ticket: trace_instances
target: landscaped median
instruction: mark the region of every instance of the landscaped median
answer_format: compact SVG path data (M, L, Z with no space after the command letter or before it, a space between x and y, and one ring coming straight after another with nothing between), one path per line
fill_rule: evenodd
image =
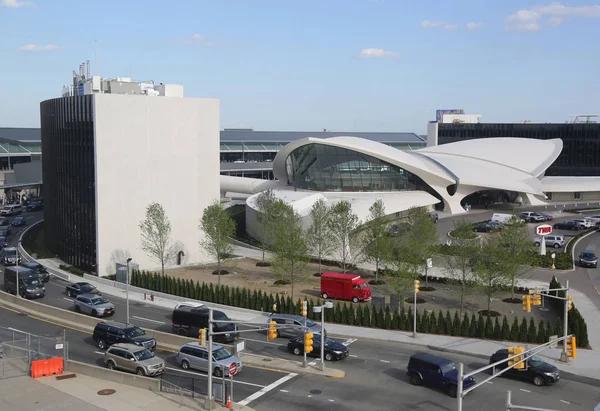
M28 300L0 291L0 301L9 308L26 313L31 316L41 318L63 326L91 334L97 323L104 320ZM346 375L343 371L328 367L323 371L314 366L303 367L299 362L245 353L240 353L240 357L245 364L257 367L295 373L304 373L324 376L334 378L342 378ZM147 335L156 339L158 349L175 353L186 343L198 340L190 338L149 329L145 329Z

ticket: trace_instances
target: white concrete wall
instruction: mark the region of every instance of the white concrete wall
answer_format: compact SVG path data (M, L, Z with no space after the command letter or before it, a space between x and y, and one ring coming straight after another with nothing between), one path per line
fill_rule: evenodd
M214 99L175 98L126 95L94 94L95 122L97 239L98 274L102 276L114 273L116 262L124 262L129 255L142 269L155 269L161 265L141 250L141 237L139 225L145 216L145 210L150 202L158 202L164 207L172 225L172 238L181 243L185 256L182 263L189 264L209 261L199 246L201 235L198 227L204 208L219 197L219 101ZM169 265L176 265L174 260Z

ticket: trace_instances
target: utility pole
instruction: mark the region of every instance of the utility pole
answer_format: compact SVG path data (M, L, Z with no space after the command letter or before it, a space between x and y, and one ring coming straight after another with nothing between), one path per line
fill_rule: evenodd
M563 334L565 338L563 341L563 347L560 360L563 362L568 362L567 347L567 343L566 338L568 334L568 317L569 305L570 301L569 300L569 281L566 279L565 284L566 291L565 292L564 309L563 330Z
M413 332L412 337L416 339L417 333L417 320L416 322L417 315L416 317L417 311L417 295L420 290L420 281L418 280L414 280L414 289L413 310Z

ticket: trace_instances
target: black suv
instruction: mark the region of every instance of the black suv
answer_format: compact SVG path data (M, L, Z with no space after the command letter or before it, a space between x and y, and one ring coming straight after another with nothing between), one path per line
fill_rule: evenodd
M534 355L528 357L525 362L526 366L522 369L516 369L513 367L501 375L525 380L533 382L537 386L541 386L557 382L560 378L558 368L541 360L538 356ZM490 357L490 364L500 361L509 357L508 349L500 349ZM508 360L494 367L498 370L502 370L508 367Z
M457 396L458 371L456 366L453 361L427 353L418 353L411 356L407 369L410 382L414 385L426 385L446 391L448 395L454 398ZM463 378L463 389L467 389L476 384L475 380L471 377Z
M94 330L92 338L100 349L105 349L109 346L118 343L132 343L152 351L156 350L156 342L155 338L147 336L144 330L134 325L116 321L102 321L97 324Z

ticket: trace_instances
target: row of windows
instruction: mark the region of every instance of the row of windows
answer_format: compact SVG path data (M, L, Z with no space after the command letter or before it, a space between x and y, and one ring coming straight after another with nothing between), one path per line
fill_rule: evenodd
M44 212L45 239L47 247L66 263L86 269L94 269L96 262L96 239L94 143L92 95L48 100L41 103L41 123L42 149L44 153L44 160L42 164L45 203Z
M504 137L512 137L542 139L551 139L560 138L563 143L563 150L555 162L550 166L544 175L551 176L600 176L600 124L483 124L438 124L438 144L445 144L454 142L479 138Z

